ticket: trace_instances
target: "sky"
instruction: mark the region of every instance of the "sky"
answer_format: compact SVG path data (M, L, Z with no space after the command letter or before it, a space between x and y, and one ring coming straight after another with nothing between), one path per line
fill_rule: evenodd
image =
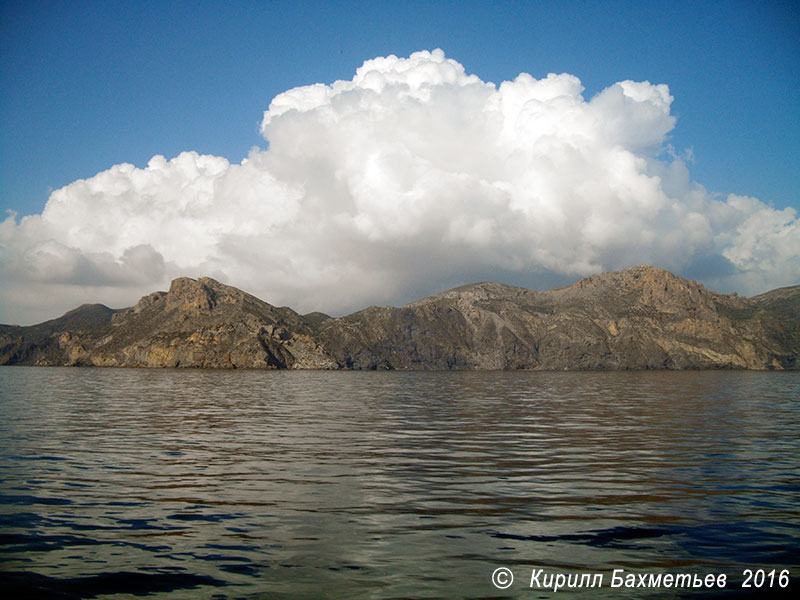
M179 275L215 277L275 304L341 315L374 303L397 305L465 283L489 279L543 290L597 272L648 262L700 281L713 290L751 295L800 282L800 193L800 10L795 2L102 2L2 2L0 10L0 210L0 322L27 324L54 317L85 301L125 307Z

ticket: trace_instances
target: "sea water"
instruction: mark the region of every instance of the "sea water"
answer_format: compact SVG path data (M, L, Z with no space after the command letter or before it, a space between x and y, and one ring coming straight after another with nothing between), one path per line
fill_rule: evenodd
M797 589L800 558L800 373L704 372L412 372L228 371L1 367L0 382L0 589L7 597L130 598L132 594L168 598L302 598L687 597L697 593L770 595ZM656 576L688 574L700 577L725 575L725 589L665 586ZM658 585L613 588L630 575ZM559 574L572 583L592 584L552 590ZM750 588L741 587L751 569ZM761 570L761 586L751 578Z

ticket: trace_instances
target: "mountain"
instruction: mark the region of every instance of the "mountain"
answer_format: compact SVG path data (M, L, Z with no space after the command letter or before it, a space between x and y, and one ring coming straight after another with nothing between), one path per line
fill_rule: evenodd
M208 278L193 279L180 278L173 281L169 292L155 292L144 297L131 309L112 310L100 305L85 305L57 319L32 327L0 326L0 364L127 366L136 367L265 368L337 368L336 364L315 339L315 327L318 317L305 319L288 308L277 308L237 289Z
M237 368L359 369L758 369L798 369L800 348L800 286L779 289L751 298L718 294L664 270L645 266L583 278L574 285L541 292L495 283L479 283L461 287L399 307L372 307L337 319L318 312L302 316L289 308L279 308L210 278L174 280L168 292L153 292L128 309L113 310L101 305L84 305L52 321L28 327L0 325L0 364Z

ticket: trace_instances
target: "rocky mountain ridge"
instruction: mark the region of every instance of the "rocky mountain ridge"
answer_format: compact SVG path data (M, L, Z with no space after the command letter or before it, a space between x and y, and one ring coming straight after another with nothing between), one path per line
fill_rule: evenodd
M690 369L719 368L748 369L797 369L800 350L800 286L782 288L751 298L718 294L661 269L644 266L587 277L570 286L542 292L490 282L459 287L400 307L372 307L338 319L317 312L302 316L289 308L278 308L242 291L209 278L174 280L168 292L150 293L129 309L113 310L101 305L84 305L57 319L29 327L0 325L0 364L156 367L338 369Z

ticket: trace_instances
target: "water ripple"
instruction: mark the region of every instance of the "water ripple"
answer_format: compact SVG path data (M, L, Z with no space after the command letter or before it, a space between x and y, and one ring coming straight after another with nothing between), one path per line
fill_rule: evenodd
M7 597L79 598L123 593L171 598L341 598L496 597L489 577L496 566L553 568L610 573L615 568L656 571L680 568L740 574L743 566L800 569L797 541L800 537L800 373L413 373L255 372L4 368L0 372L0 587ZM524 586L508 592L532 597Z

